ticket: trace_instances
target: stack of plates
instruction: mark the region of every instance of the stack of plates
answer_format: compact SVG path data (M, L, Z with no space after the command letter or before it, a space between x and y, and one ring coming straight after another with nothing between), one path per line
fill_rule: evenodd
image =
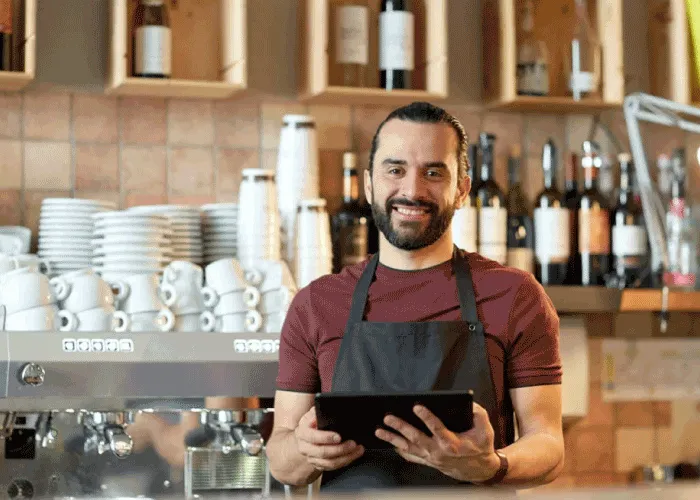
M230 203L219 203L217 204L210 204L202 206L203 240L204 238L204 263L207 264L223 258L236 258L237 254L237 238L238 204Z
M142 214L159 215L165 217L170 221L172 232L170 239L172 260L180 260L189 261L196 264L202 264L203 248L200 210L198 206L176 205L145 205L129 208L130 212Z
M114 203L96 200L65 198L46 198L42 203L39 224L38 255L43 259L49 261L52 274L57 275L90 267L92 255L91 239L93 238L93 215L117 208Z
M93 214L94 224L93 255L92 262L94 269L107 281L123 279L134 274L160 273L171 260L170 237L172 233L167 217L133 213L126 211L112 211Z

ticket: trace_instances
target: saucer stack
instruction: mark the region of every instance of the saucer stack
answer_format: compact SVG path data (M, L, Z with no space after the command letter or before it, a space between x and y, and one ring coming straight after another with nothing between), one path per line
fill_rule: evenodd
M172 231L170 238L171 246L171 260L182 260L200 264L203 259L203 245L200 210L199 206L175 205L144 205L131 208L127 210L133 213L162 216L169 220Z
M92 266L106 280L120 280L135 274L149 274L161 272L171 260L170 236L172 233L169 219L162 216L134 213L127 211L111 211L92 215L95 222L94 232Z
M220 259L232 258L236 258L237 254L237 244L238 208L238 204L232 203L216 203L202 206L202 225L204 245L204 263L208 264Z
M86 268L91 266L92 252L91 241L93 237L94 221L92 215L116 209L116 204L98 200L66 198L46 198L42 203L39 223L38 254L42 259L49 262L52 275L57 275Z

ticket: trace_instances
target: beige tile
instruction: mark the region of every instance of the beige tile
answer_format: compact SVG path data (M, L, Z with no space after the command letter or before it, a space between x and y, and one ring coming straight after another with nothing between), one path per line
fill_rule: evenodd
M0 139L0 189L20 189L22 186L22 143L18 140L10 140Z
M613 403L608 403L603 401L600 383L594 383L592 382L589 387L589 404L588 413L580 424L585 427L602 426L612 426L614 423L614 408Z
M22 216L21 195L19 189L4 189L0 191L0 226L11 225L20 225L22 222Z
M700 402L691 400L681 400L671 402L672 410L672 418L670 427L657 429L656 444L658 459L661 463L671 464L683 461L696 461L700 453Z
M216 162L216 186L217 200L222 201L237 201L242 174L243 169L250 168L259 168L260 161L258 151L253 149L228 149L222 148L217 151Z
M176 205L202 205L211 203L215 203L217 200L215 195L211 194L207 195L172 195L168 196L168 203Z
M446 110L458 119L464 128L467 134L469 143L474 143L478 142L478 135L481 129L481 124L483 111L480 106L468 105L455 105L446 107Z
M260 161L260 168L270 170L276 172L277 168L278 150L267 150L262 152L262 155Z
M654 462L655 442L654 429L618 428L616 431L616 439L615 443L616 457L615 461L616 471L621 473L633 471L637 467L644 466Z
M343 177L342 170L342 159L343 151L331 150L322 150L319 152L320 174L320 184L319 189L321 198L327 199L327 210L331 213L336 212L342 204Z
M631 401L629 402L619 402L615 403L616 423L616 427L632 427L641 428L654 426L654 416L652 403L648 401Z
M70 95L66 93L36 92L27 92L24 98L24 138L30 139L68 140L70 135Z
M119 191L118 147L113 144L77 144L75 151L75 190L97 191L101 190L110 191Z
M279 102L266 102L261 105L262 133L262 149L275 149L279 147L280 132L284 115L289 114L306 114L308 110L306 106L295 101L283 101Z
M172 144L204 145L212 145L214 141L214 125L212 109L213 105L211 101L201 100L181 100L175 99L169 101L168 124L168 142Z
M211 148L172 147L169 153L169 167L168 180L170 196L205 196L213 194L213 161Z
M33 233L33 251L36 247L36 243L38 234L38 226L42 201L47 198L60 197L58 198L71 197L70 191L66 190L35 191L29 190L24 191L24 202L23 225L31 229Z
M599 472L608 472L613 470L614 462L614 436L612 427L601 427L591 428L574 431L576 435L574 439L574 452L576 456L574 465L576 473Z
M216 145L235 148L258 148L261 142L260 123L260 108L259 103L233 100L227 100L214 102L214 115L216 138Z
M372 106L353 107L353 117L352 121L353 129L353 148L357 151L370 151L373 138L379 126L394 109L390 107Z
M121 152L121 178L122 190L126 193L137 192L151 194L166 195L166 174L167 156L165 147L155 146L146 147L130 146L123 146Z
M77 94L73 96L74 137L77 142L98 142L113 143L118 141L117 98L99 95Z
M22 129L22 98L21 94L13 93L0 93L0 137L11 138L20 138Z
M167 203L167 197L165 193L155 194L149 194L136 192L132 192L125 195L122 205L123 208L128 208L136 206L149 205L158 205Z
M113 190L78 190L76 189L74 198L97 200L115 203L117 207L120 207L121 200L119 191Z
M337 106L313 105L309 107L309 114L315 117L319 149L332 150L348 150L352 148L352 119L350 106Z
M24 189L59 190L69 190L72 186L71 159L71 145L67 142L25 142L24 155Z
M563 174L563 156L565 149L565 117L560 115L538 115L534 114L525 116L526 135L524 143L526 147L527 154L541 158L543 145L551 138L558 150L558 164Z
M591 129L593 118L589 115L567 115L566 120L566 149L569 151L580 153L584 141L588 140Z
M126 97L119 100L120 133L122 142L129 144L166 144L166 100L157 98L135 97Z

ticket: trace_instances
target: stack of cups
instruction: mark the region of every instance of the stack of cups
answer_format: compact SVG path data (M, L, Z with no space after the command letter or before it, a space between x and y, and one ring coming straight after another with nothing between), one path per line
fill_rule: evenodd
M215 323L212 313L206 310L206 306L203 294L203 285L204 273L201 267L188 261L174 261L165 268L161 287L164 297L165 303L168 304L175 316L174 331L185 332L211 331L211 326Z
M122 280L113 282L112 287L116 294L116 298L119 309L128 314L129 318L129 332L146 332L171 331L175 325L175 317L171 310L167 307L166 298L173 300L177 295L172 286L166 283L161 286L161 280L157 273L151 274L136 274L129 276Z
M205 269L207 287L204 288L202 294L207 307L212 307L215 318L215 323L211 325L205 325L209 329L227 333L256 332L260 331L263 325L263 317L256 309L261 299L261 294L257 288L248 284L245 278L245 272L239 262L235 259L222 259L208 265Z
M302 115L284 115L277 163L277 176L279 208L282 222L282 245L284 258L289 264L293 264L296 238L295 230L298 204L303 199L319 198L319 158L317 136L315 120L312 116Z
M332 250L329 215L326 210L326 200L321 198L301 200L298 207L297 222L296 254L294 264L294 271L297 285L300 289L306 286L312 281L322 276L332 272Z
M260 260L280 260L280 217L277 202L277 196L274 171L262 169L244 169L242 173L243 177L240 187L239 196L239 210L237 232L237 257L241 262L250 263Z
M118 332L128 331L129 323L128 315L121 311L116 311L114 304L114 296L111 286L106 282L90 268L70 272L54 278L50 282L54 289L63 311L62 331L105 332L113 331Z
M48 277L34 270L25 267L16 269L6 272L0 276L0 305L5 307L5 321L4 330L9 331L56 331L61 330L64 323L68 326L69 316L57 306L56 293L50 282Z

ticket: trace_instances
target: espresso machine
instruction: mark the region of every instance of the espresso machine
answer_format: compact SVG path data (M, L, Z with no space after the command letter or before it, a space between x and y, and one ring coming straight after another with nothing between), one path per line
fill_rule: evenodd
M275 490L275 482L269 475L264 445L271 431L273 410L268 402L255 408L205 408L205 397L273 398L278 364L279 335L260 333L183 333L169 332L107 333L0 332L0 443L2 462L0 466L0 494L8 498L71 497L176 497L199 498L219 496L248 498L266 496Z

